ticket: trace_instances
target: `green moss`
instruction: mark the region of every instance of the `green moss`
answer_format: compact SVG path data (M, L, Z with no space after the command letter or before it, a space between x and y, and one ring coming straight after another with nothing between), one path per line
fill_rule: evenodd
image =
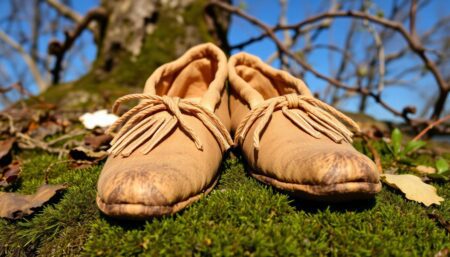
M56 163L48 174L49 184L69 183L69 188L62 193L62 197L56 199L32 216L18 222L0 221L0 236L1 248L0 255L17 256L30 256L41 252L43 256L60 256L64 253L76 254L81 251L83 243L88 237L91 221L99 215L95 205L95 187L100 167L95 167L87 169L74 170L67 167L64 162L59 161L56 157L41 153L36 151L32 157L24 161L20 188L17 192L28 194L33 193L38 187L44 183L44 172L51 163Z
M219 183L211 194L176 215L144 222L131 222L114 220L100 214L95 204L96 184L101 166L78 170L74 170L53 156L37 151L27 151L19 154L24 164L21 179L10 191L33 193L44 181L44 172L51 163L56 163L48 175L51 184L68 182L70 186L61 196L23 220L15 222L0 219L0 256L136 256L181 255L232 256L300 256L432 256L441 249L450 247L450 237L443 227L427 216L428 212L434 211L446 219L450 220L450 183L435 184L439 194L447 199L438 207L426 208L417 203L405 200L399 192L386 188L372 201L355 202L337 205L327 205L297 200L260 183L245 175L242 159L230 157L224 162ZM54 103L62 103L74 92L83 92L90 95L87 100L62 107L68 109L97 109L111 106L112 100L124 94L141 91L144 82L154 69L175 58L176 42L187 35L183 26L173 22L175 14L162 10L157 23L165 26L156 26L154 33L145 40L141 55L134 59L128 56L107 76L99 77L92 72L75 82L53 87L37 98ZM210 41L203 19L203 6L195 5L185 9L181 15L185 23L194 24L203 41ZM374 140L373 145L379 153L385 168L395 167L409 173L411 166L394 162L385 142ZM424 154L416 154L412 156L416 163L432 165L436 157ZM363 142L356 140L355 147L371 157L371 153ZM450 154L444 154L445 159L450 160Z
M406 201L395 192L384 190L373 203L368 204L363 202L337 206L318 205L292 199L263 185L244 175L242 163L229 158L218 187L205 199L195 204L183 213L159 220L154 220L144 223L138 228L129 229L124 224L112 223L101 220L94 225L93 235L85 248L87 255L114 256L112 255L131 256L138 254L153 256L158 255L239 255L270 256L303 255L307 256L330 255L348 255L384 256L389 255L428 256L449 245L448 237L443 229L439 228L434 222L426 217L426 210L418 204ZM443 214L449 210L449 205L436 208ZM448 196L448 188L439 188L441 194ZM114 246L110 242L115 241Z
M26 220L15 222L0 220L0 255L13 256L28 256L36 254L42 256L84 255L89 256L182 255L250 255L254 256L291 255L315 256L319 255L370 256L431 256L441 249L450 246L449 236L439 224L427 217L427 212L433 210L449 220L450 205L448 200L438 207L425 208L419 204L406 200L398 192L385 188L373 201L357 202L340 205L325 205L293 199L246 176L241 159L229 157L222 167L223 172L218 185L210 195L178 214L145 222L132 222L113 220L99 214L95 204L95 185L101 167L78 170L69 169L64 163L56 164L49 174L50 184L69 182L70 186L60 197ZM55 157L34 151L24 166L22 182L17 191L31 194L43 181L43 172L49 164L58 161ZM435 184L443 198L450 199L450 184Z

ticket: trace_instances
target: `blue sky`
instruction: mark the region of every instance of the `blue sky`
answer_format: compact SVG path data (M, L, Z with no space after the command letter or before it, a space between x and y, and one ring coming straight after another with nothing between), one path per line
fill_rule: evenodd
M436 93L437 89L434 79L429 75L418 81L416 85L386 88L383 93L383 98L397 109L401 109L407 105L417 105L420 110L425 98ZM245 11L271 25L276 24L280 13L280 6L278 1L272 0L248 0L244 1L236 0L237 4L245 2ZM76 79L86 72L86 63L92 62L95 57L96 50L89 32L84 32L80 41L87 45L84 49L82 58L75 57L71 59L70 66L63 80L67 81ZM450 1L442 0L434 0L417 16L417 29L419 33L428 29L441 17L448 16L450 11ZM308 17L327 6L330 1L288 0L288 8L287 15L288 23L295 23ZM231 44L238 43L254 35L258 35L260 31L240 18L233 16L229 34L229 40ZM338 45L342 44L350 24L349 19L336 19L332 24L329 31L322 33L316 43L327 43L332 42ZM316 50L309 57L308 62L322 73L329 74L333 67L336 67L339 61L339 54L335 53L331 55L325 50ZM243 49L248 52L256 55L265 60L275 51L275 45L269 40L264 40ZM369 114L381 119L395 119L392 115L376 104L371 100L367 110ZM327 84L308 73L304 79L313 92L323 93ZM86 13L91 8L98 5L98 1L94 0L72 1L75 10L82 14ZM410 57L391 66L389 72L394 72L421 62L417 57ZM351 111L356 111L359 102L357 98L351 98L339 104L339 108ZM392 1L379 0L374 2L373 11L382 10L386 12L391 8ZM384 46L387 54L406 44L401 37L397 37L394 44ZM3 17L11 11L7 1L0 1L0 16ZM50 37L42 37L40 41L40 48L44 53ZM364 31L360 31L362 42L370 42L372 36ZM362 44L354 46L361 54L354 57L362 60L365 49ZM450 109L450 104L447 102L446 111ZM57 37L62 39L62 34L58 33ZM6 65L7 69L14 68ZM71 26L69 21L66 26ZM275 61L274 66L279 66ZM31 79L27 83L33 83ZM0 62L5 62L1 58ZM16 56L12 58L21 58Z
M437 93L437 89L434 79L429 75L419 81L419 90L413 90L409 87L402 87L386 88L383 92L383 99L399 110L408 105L418 105L419 111L423 105L424 98ZM450 1L438 0L434 0L417 16L417 29L418 33L428 30L436 21L440 17L448 16L450 11ZM254 16L263 20L268 24L273 25L277 23L280 10L280 6L277 1L261 0L248 0L246 3L246 11ZM287 15L288 23L294 23L303 20L315 13L320 7L323 1L294 1L288 1L288 10ZM258 35L259 31L255 31L254 26L250 25L245 21L239 18L233 17L229 38L230 41L236 43L243 41L251 36ZM320 43L326 43L331 40L338 44L342 44L350 24L349 19L341 18L343 19L336 19L331 27L332 32L328 33L322 33L317 41ZM260 57L265 60L276 50L275 45L269 40L265 40L261 42L245 48L244 50ZM320 72L327 74L330 69L329 56L327 52L318 50L311 57L308 61L312 65ZM370 100L367 112L375 117L384 119L397 120L392 114ZM322 92L327 85L323 81L308 73L304 79L311 88L313 92ZM353 98L341 104L340 108L351 111L356 111L359 103L358 98ZM406 60L398 62L392 69L403 69L404 66L409 66L411 61L416 64L421 62L417 57L413 57ZM374 1L374 8L386 11L390 9L392 1ZM399 47L406 44L402 38L398 37ZM338 63L339 59L334 57L334 66ZM448 112L450 105L447 101L446 109ZM366 37L370 38L371 36L365 32L360 33L366 33ZM387 54L389 47L385 46Z

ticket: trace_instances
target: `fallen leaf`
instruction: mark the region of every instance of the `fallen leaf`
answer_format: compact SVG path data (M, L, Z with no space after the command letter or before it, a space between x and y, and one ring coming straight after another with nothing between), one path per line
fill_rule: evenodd
M55 135L55 134L63 131L63 128L58 123L51 121L45 121L40 124L35 128L33 130L29 130L29 135L34 138L41 139L41 140L49 136Z
M0 178L0 187L7 187L17 179L21 171L21 167L19 162L18 161L14 161L2 170Z
M100 110L93 113L86 113L82 115L79 119L87 129L93 129L96 127L108 127L112 125L118 118L118 116L113 114L108 114L107 110Z
M72 159L77 160L97 161L101 160L107 157L108 153L105 151L100 151L96 152L92 150L82 146L77 147L70 150L69 155Z
M89 146L90 147L94 150L98 150L99 149L102 147L108 148L109 147L109 143L112 139L113 137L110 135L106 134L102 134L100 135L89 135L85 137L85 145Z
M432 174L436 173L436 169L432 167L421 165L417 165L415 169L420 173L425 174Z
M15 138L9 138L0 142L0 165L4 166L9 164L12 160L11 156L10 154L13 146L16 140Z
M15 131L23 132L27 130L31 117L32 117L33 109L25 108L11 108L3 112L4 116L7 117L11 117L11 121L7 120L7 122L3 122L3 124L7 125L7 130L11 133L10 121L14 124Z
M75 148L74 148L69 151L69 157L73 160L71 163L71 167L79 169L80 168L84 168L89 167L101 161L107 157L108 153L105 151L94 151L90 149L83 146L79 146Z
M413 175L407 174L396 175L392 174L382 174L381 177L384 182L388 185L394 188L398 189L404 193L407 199L415 201L422 203L427 206L434 204L440 205L440 202L444 201L444 198L438 196L436 192L436 188L423 182L419 177Z
M48 201L59 191L67 188L67 185L63 184L61 185L43 185L39 188L35 194L31 195L25 195L16 193L0 192L0 217L4 218L13 219L18 219L31 214L35 211L32 209L38 208Z

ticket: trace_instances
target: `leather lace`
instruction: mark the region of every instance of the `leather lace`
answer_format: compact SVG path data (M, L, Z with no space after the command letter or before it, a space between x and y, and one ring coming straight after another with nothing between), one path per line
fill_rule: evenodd
M196 145L197 149L203 150L203 145L199 138L186 122L182 114L183 113L194 116L198 119L205 125L215 138L224 153L232 144L232 140L227 130L215 114L199 104L177 97L160 96L147 94L132 94L121 97L114 103L113 112L116 113L121 103L126 101L138 99L142 101L134 107L126 112L108 129L107 133L111 133L116 130L120 125L124 124L118 131L111 143L112 147L108 150L115 156L119 155L127 157L143 144L143 146L140 151L144 154L148 154L156 145L178 125Z
M344 141L351 142L353 134L340 120L344 122L354 130L359 131L359 126L353 120L329 105L311 96L292 94L276 97L263 102L248 113L238 127L236 133L235 144L242 144L242 143L251 127L259 117L260 121L254 131L253 140L253 144L256 150L259 150L260 142L264 129L266 128L274 111L281 109L282 113L294 124L303 130L308 134L315 138L320 138L323 134L337 143Z

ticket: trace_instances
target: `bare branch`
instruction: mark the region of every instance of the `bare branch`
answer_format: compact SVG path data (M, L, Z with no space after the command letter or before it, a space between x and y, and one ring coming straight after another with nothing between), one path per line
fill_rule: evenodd
M67 6L61 3L57 0L47 0L47 3L60 13L63 16L77 23L81 22L82 18L83 18L82 15L81 15Z
M415 40L417 39L416 28L415 26L416 22L417 2L417 0L412 0L411 2L410 15L410 19L409 23L410 27L410 34L413 40Z
M302 59L300 58L286 47L275 35L275 29L270 27L258 19L235 7L224 3L213 0L210 3L239 16L263 30L271 39L275 44L279 50L294 60L306 70L312 73L317 77L326 81L336 86L336 87L344 89L350 92L355 92L372 97L373 99L383 107L395 115L402 117L409 123L419 123L424 122L417 119L414 120L407 116L416 111L414 107L408 106L401 111L397 111L383 100L380 95L359 87L352 87L341 82L333 78L328 77L320 73ZM333 15L327 15L330 13L326 13L321 15L316 16L306 19L314 22L329 17L336 17ZM365 13L357 12L358 17L365 17L369 20L374 19L379 21L380 18L374 16L366 15ZM343 16L354 13L351 11L346 12L335 12L335 14ZM381 18L381 22L390 24L392 26L394 22L396 27L399 25L395 22L387 21ZM297 27L293 25L284 26L288 29L297 28ZM297 24L307 25L310 22L303 21ZM402 29L404 30L403 26L400 25Z
M379 34L377 32L374 27L365 20L363 24L367 29L373 36L377 50L378 54L378 60L379 66L378 70L379 74L379 81L377 91L378 94L382 94L381 93L384 88L385 67L385 56L384 47Z
M433 61L429 59L425 53L425 48L417 41L412 38L402 24L398 22L387 20L383 18L367 14L367 13L357 11L353 11L344 11L330 12L317 15L309 18L303 21L296 24L285 26L279 26L273 29L269 29L272 31L286 29L292 29L296 30L301 28L302 26L328 18L354 17L355 18L368 20L377 24L385 26L394 30L400 33L406 41L410 47L422 60L426 66L431 72L435 78L436 81L441 90L446 91L448 94L449 87Z
M38 52L39 34L39 30L41 26L41 15L40 4L40 0L34 0L34 10L32 22L32 29L31 48L30 53L33 60L37 61L38 59Z
M441 124L449 120L450 120L450 115L448 115L444 117L431 123L424 129L412 139L412 141L416 141L421 139L428 131Z
M241 17L263 30L263 34L259 37L270 37L280 51L284 53L293 59L301 66L312 73L317 77L326 81L340 88L353 92L357 92L363 95L369 95L382 106L394 114L400 116L404 117L408 123L412 120L406 115L416 110L411 107L406 107L402 112L398 112L381 99L380 95L369 91L363 88L357 88L349 86L333 78L328 77L318 72L307 63L293 53L276 37L275 32L281 30L291 30L298 31L304 26L323 20L323 19L349 17L366 20L386 27L398 32L405 40L408 44L410 48L416 55L420 57L423 63L432 74L436 81L440 91L439 97L435 104L432 119L437 119L442 112L449 92L449 87L446 81L438 69L436 64L426 55L426 50L418 40L414 40L408 32L400 22L393 21L389 20L363 12L348 10L350 11L343 11L327 12L314 16L292 25L270 27L258 19L249 15L238 8L212 0L210 3Z
M341 80L345 70L346 70L347 66L347 62L345 57L346 55L350 55L352 47L353 42L353 38L355 34L357 26L356 27L356 22L354 19L351 24L345 40L344 47L345 54L341 60L338 70L335 77L339 81ZM338 91L339 90L335 89L332 98L331 103L334 104L338 101L337 97ZM327 91L325 92L330 92L332 84L329 83L327 87Z
M284 44L289 48L296 44L301 35L306 34L311 31L315 31L319 32L325 28L329 28L332 21L331 19L324 19L321 23L317 24L312 24L300 30L295 31L294 35L291 38L287 30L284 31ZM270 55L266 62L266 63L271 64L275 59L279 57L279 52L277 51ZM281 26L287 25L287 19L283 19L281 18L287 14L285 9L280 16L279 23L277 23ZM329 11L334 11L338 10L339 4L334 0L333 0L330 6ZM287 6L283 7L285 5L284 0L280 0L280 4L282 5L282 10L288 7ZM313 41L320 34L316 33L311 39Z
M19 53L30 70L38 87L39 87L40 91L45 91L43 90L47 89L48 85L45 81L41 76L39 69L36 63L33 59L23 48L23 47L1 30L0 31L0 40L4 41L7 44Z
M51 6L63 16L75 22L76 23L81 23L83 20L83 16L75 11L69 7L63 4L57 0L47 0L47 3ZM94 33L96 33L96 29L94 25L90 25L88 28Z
M65 41L62 43L58 41L51 41L48 47L48 52L56 57L55 65L51 72L53 76L53 84L59 83L60 79L60 73L62 69L62 62L66 53L72 46L75 41L84 30L90 25L92 21L98 21L100 25L100 35L104 29L106 22L106 18L107 16L105 10L101 8L97 8L89 11L86 15L77 25L72 31L66 31L65 36Z

